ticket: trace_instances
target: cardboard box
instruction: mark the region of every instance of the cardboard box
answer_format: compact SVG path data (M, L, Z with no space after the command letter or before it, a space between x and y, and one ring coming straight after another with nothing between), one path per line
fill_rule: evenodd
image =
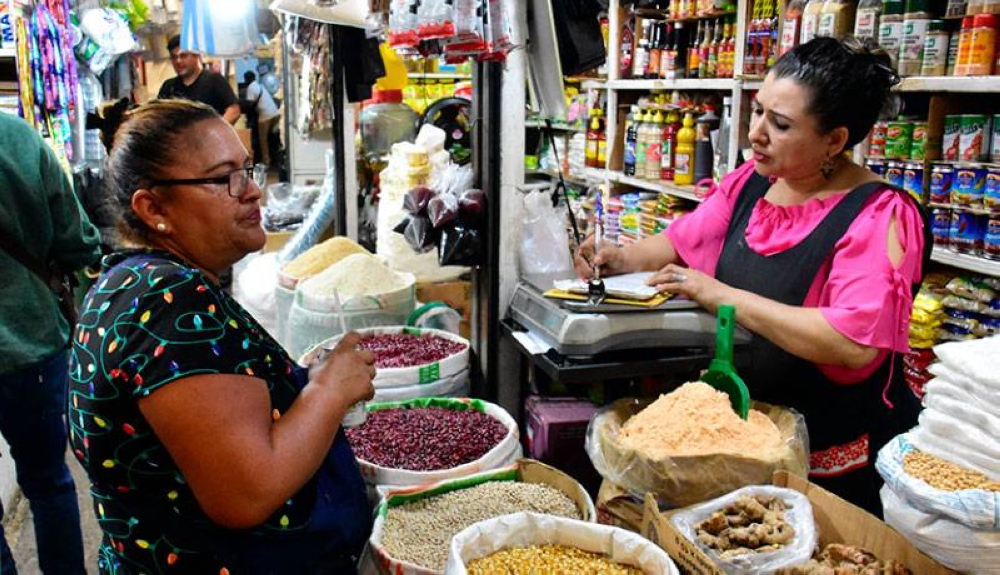
M811 503L819 537L820 548L832 543L842 543L866 549L882 560L894 559L908 568L915 575L952 575L958 573L941 565L917 549L899 533L871 514L801 477L782 471L774 473L773 485L790 488L806 495ZM642 534L665 549L683 573L702 575L725 575L723 570L719 567L693 543L680 534L669 521L671 513L660 513L652 496L647 495L644 509Z
M445 282L418 282L416 286L416 299L420 302L425 303L433 301L442 301L460 313L465 320L470 319L471 309L471 298L472 286L471 281L460 281Z
M597 522L603 524L622 528L633 532L645 534L642 528L644 524L645 512L643 503L629 493L622 487L605 479L601 484L596 503ZM670 550L664 547L669 554ZM656 541L653 537L649 539Z

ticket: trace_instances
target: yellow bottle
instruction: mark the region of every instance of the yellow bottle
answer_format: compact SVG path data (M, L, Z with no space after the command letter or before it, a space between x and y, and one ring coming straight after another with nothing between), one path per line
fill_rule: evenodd
M683 124L677 135L677 144L675 158L674 183L684 185L689 185L693 184L693 179L696 132L694 128L695 122L693 115L690 113L686 113L683 120Z

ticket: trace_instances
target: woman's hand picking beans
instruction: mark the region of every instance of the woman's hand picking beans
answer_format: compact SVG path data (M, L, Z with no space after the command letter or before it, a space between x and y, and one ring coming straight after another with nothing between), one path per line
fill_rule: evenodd
M368 400L374 397L375 389L372 383L376 373L374 352L358 348L362 337L354 332L350 332L341 339L335 348L326 355L311 380L321 385L332 385L344 396L348 404L353 404L359 401Z

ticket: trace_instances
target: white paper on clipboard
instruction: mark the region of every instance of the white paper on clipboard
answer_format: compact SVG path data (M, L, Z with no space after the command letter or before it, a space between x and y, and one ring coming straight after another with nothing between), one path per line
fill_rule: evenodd
M659 294L655 286L650 286L645 283L655 272L635 272L633 273L610 276L602 279L604 283L606 295L619 298L638 300L648 300ZM588 284L585 280L575 279L568 280L557 280L552 283L554 288L575 293L588 293Z

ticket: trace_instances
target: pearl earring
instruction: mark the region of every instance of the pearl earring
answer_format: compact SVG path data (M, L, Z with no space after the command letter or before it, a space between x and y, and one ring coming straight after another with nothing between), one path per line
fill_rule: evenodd
M156 229L161 232L165 232L167 229L166 223L161 222L156 225Z

